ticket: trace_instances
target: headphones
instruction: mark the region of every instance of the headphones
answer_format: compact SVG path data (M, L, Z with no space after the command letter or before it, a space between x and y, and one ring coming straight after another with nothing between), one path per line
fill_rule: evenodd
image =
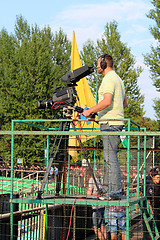
M103 70L107 68L107 61L106 63L105 58L106 54L105 54L101 56L102 59L100 63L100 66Z

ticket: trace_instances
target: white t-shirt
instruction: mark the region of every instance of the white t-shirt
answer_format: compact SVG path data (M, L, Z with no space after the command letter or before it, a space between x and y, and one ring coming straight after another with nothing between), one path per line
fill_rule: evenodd
M111 105L106 108L102 110L98 113L99 119L102 120L104 119L104 121L100 121L100 123L109 123L109 125L122 125L124 124L123 120L124 116L124 112L123 103L125 95L125 91L123 82L121 78L112 70L113 71L108 72L103 79L99 89L98 94L99 99L98 102L102 101L104 98L104 94L107 93L111 93L112 95L112 100ZM112 121L105 121L105 119L115 119ZM119 120L117 121L116 122L115 120Z

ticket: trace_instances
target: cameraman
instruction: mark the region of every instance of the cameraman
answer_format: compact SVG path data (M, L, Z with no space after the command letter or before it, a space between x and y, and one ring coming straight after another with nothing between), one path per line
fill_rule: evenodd
M160 172L159 168L155 167L150 172L151 179L146 181L146 194L148 201L150 207L153 215L154 215L154 219L156 223L159 232L160 234L160 207L159 209L160 203Z
M100 86L98 93L99 100L98 104L88 109L83 111L82 114L86 117L93 113L98 113L100 122L100 127L101 131L121 131L124 124L123 120L124 116L124 108L128 106L128 101L126 96L123 82L119 76L118 76L113 69L113 60L111 56L107 54L103 54L105 55L100 56L98 60L98 66L97 64L98 73L105 75ZM118 136L109 136L105 135L107 136L102 136L104 151L105 170L104 174L103 191L108 199L118 199L119 195L121 191L121 177L119 163L117 155L117 151L119 138Z

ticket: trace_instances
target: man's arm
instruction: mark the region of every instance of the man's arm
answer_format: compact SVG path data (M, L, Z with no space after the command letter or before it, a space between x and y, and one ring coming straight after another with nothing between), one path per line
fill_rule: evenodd
M94 188L87 188L87 196L90 195L92 195L93 189Z
M151 200L149 199L148 198L148 203L150 207L152 214L154 215L153 209L151 204Z
M123 107L126 108L128 105L128 100L126 94L125 95L123 103Z
M112 94L110 93L105 93L104 95L104 99L101 101L96 105L88 109L83 111L82 114L86 117L88 117L90 114L99 112L100 111L106 108L111 104L112 100Z

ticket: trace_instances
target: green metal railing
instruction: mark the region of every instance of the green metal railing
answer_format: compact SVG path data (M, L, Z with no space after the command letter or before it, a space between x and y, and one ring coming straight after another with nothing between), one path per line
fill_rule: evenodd
M12 120L11 131L1 131L0 135L7 135L11 136L11 181L10 204L10 210L11 214L10 218L11 228L11 240L13 240L13 203L24 204L46 204L46 215L47 217L47 210L49 204L54 204L85 205L91 206L92 205L119 206L122 206L126 208L126 239L129 240L129 230L130 212L130 208L134 205L142 203L146 200L146 192L145 188L146 184L146 141L147 137L160 136L160 132L147 132L145 128L142 128L136 123L130 119L124 119L125 125L125 131L119 132L101 132L97 129L90 131L88 129L84 129L79 132L79 128L77 131L58 131L58 128L42 126L46 124L58 123L64 121L73 121L69 119L51 120L44 120L36 119L32 120L30 119L28 120ZM14 189L13 167L14 159L14 137L19 135L22 136L39 136L48 136L44 143L45 153L45 162L47 166L49 159L49 136L65 135L68 136L72 135L76 136L78 135L99 136L103 135L116 136L127 136L127 186L126 197L121 201L104 201L88 199L83 199L76 197L76 200L71 198L67 198L43 199L38 199L34 198L30 199L25 198L21 199L13 199ZM133 197L130 193L130 170L131 148L131 138L133 137L137 138L137 194ZM143 154L144 166L143 170L144 180L144 190L143 195L144 196L140 197L140 181L139 177L140 161L140 146L142 136L143 138ZM38 131L27 131L23 130L19 131L15 130L17 124L22 124L26 125L30 127L37 127ZM46 238L47 240L47 227L48 225L47 218L46 216L45 225L45 230ZM67 194L69 194L69 184L66 188L67 190ZM48 192L48 182L46 188L46 195ZM67 165L70 167L70 157ZM85 190L81 192L85 195ZM75 188L73 185L73 189Z

